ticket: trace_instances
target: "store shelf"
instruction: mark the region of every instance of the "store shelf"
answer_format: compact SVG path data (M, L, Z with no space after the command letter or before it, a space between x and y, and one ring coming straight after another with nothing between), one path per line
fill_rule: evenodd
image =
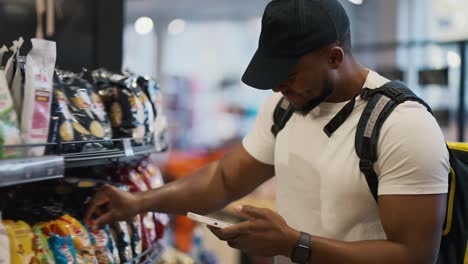
M28 149L40 147L47 148L48 153L53 153L56 155L46 155L42 157L19 158L0 160L0 187L10 186L14 185L58 178L64 177L64 169L73 168L95 166L109 163L135 159L158 152L163 152L167 150L167 144L155 145L149 137L141 139L120 139L70 142L54 144L35 144L13 145L5 145L0 147L11 150L16 148L18 153L28 153ZM72 146L79 146L87 151L72 153L66 153L64 152ZM87 147L82 146L87 145Z
M59 156L44 156L46 157L25 158L21 158L4 160L0 160L0 187L12 186L13 185L28 183L52 179L60 178L64 176L64 158Z

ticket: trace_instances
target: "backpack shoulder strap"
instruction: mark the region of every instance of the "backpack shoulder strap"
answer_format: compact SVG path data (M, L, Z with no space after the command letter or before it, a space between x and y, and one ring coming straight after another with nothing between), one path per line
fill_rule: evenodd
M286 98L282 97L279 101L273 113L273 124L271 128L271 131L275 137L276 137L279 132L284 128L286 124L294 113L294 109L292 105Z
M428 111L432 113L431 109L423 100L418 97L403 83L399 81L392 81L376 89L370 89L364 88L361 94L362 98L368 101L359 121L356 133L355 144L355 150L360 159L359 167L361 171L365 176L370 189L375 200L378 201L378 178L374 170L373 166L377 159L377 148L380 132L384 122L396 107L400 104L406 101L415 101L420 103L426 107Z

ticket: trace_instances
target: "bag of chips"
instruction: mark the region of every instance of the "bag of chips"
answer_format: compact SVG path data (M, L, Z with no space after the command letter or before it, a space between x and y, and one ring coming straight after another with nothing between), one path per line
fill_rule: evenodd
M26 223L22 221L18 221L4 220L3 223L6 228L8 235L10 243L10 250L11 264L19 264L40 263L37 258L34 254L32 241L34 236L30 226Z
M141 221L143 248L145 250L151 247L152 243L157 240L157 235L155 221L153 212L148 212L140 214ZM141 192L149 190L144 181L142 174L135 169L131 168L125 168L119 173L122 177L122 182L128 185L130 192Z
M7 264L11 263L10 250L10 244L7 231L5 227L3 225L1 221L1 216L0 219L0 264Z
M109 226L105 226L103 229L108 237L108 243L107 248L108 246L109 250L111 253L115 264L121 264L119 254L116 243L110 231L110 230Z
M95 255L97 260L99 264L113 264L115 263L113 257L113 256L109 247L109 237L105 231L104 229L100 229L91 231L91 230L87 224L83 223L81 224L86 228L88 233L89 233L92 246L93 246Z
M127 223L128 231L131 243L131 247L133 256L137 256L141 254L143 250L142 239L141 225L141 221L140 216L136 216L133 220L127 221Z
M99 95L103 98L108 113L109 113L113 131L114 138L133 138L140 142L145 134L145 129L144 122L145 118L144 107L141 101L135 93L133 87L137 86L135 78L111 73L106 70L101 69L93 71L92 75L94 82L97 87Z
M110 227L110 232L116 244L119 254L119 259L121 263L124 263L129 261L132 260L133 256L131 246L130 238L128 232L128 228L126 222L116 222L118 223L111 224Z
M71 236L69 235L63 237L53 233L51 233L48 239L49 248L53 252L54 258L56 264L73 264L77 263L76 253L73 244Z
M41 230L43 235L47 240L49 248L54 258L56 264L73 264L77 263L76 251L73 245L72 238L70 235L58 235L62 232L55 221L39 223L34 226Z
M72 237L73 244L75 248L78 262L84 264L97 264L97 262L91 242L90 237L86 229L78 220L74 218L69 215L66 215L59 218L56 222L57 228L61 229L59 235L71 235Z
M56 46L55 42L37 39L31 39L33 47L27 57L25 68L25 87L21 125L21 130L24 142L28 144L43 143L47 143L48 135L53 86L53 75L56 57ZM42 156L44 153L44 147L37 147L29 149L28 154L34 156Z
M41 261L38 263L43 264L53 264L55 263L53 255L49 248L48 242L46 236L42 233L42 229L39 225L35 225L34 227L33 225L33 244L32 246L35 256Z
M152 141L152 136L154 132L155 118L155 113L153 105L146 94L137 82L138 78L133 79L134 84L132 86L134 94L138 98L140 102L143 107L144 112L144 121L143 121L145 129L145 136L149 137L144 139L147 143Z
M160 88L157 83L157 81L149 77L139 77L138 82L151 101L154 111L155 116L154 127L154 143L157 149L160 150L166 148L166 139L167 119L164 114L163 107L163 96Z

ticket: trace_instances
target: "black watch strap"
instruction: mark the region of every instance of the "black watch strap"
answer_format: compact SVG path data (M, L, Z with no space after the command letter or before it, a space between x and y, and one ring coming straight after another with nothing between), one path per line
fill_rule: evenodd
M291 260L295 263L302 264L306 264L308 261L311 255L311 235L307 233L303 232L300 233L300 238L298 243L294 249L292 253L292 255Z

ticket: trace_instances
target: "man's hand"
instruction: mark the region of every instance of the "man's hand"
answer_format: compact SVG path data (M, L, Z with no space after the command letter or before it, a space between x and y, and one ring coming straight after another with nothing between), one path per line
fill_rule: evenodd
M257 208L250 206L244 206L239 211L240 215L247 217L247 221L221 229L210 227L209 228L220 240L227 241L230 247L235 248L250 254L262 256L274 256L281 255L290 257L293 250L299 240L300 233L287 225L284 219L278 214L268 209Z
M129 220L139 213L140 202L137 196L128 192L123 191L115 187L108 185L104 185L99 193L94 197L84 219L93 221L92 229L96 229L108 224L119 221L124 221ZM93 215L97 217L95 220L92 220Z

